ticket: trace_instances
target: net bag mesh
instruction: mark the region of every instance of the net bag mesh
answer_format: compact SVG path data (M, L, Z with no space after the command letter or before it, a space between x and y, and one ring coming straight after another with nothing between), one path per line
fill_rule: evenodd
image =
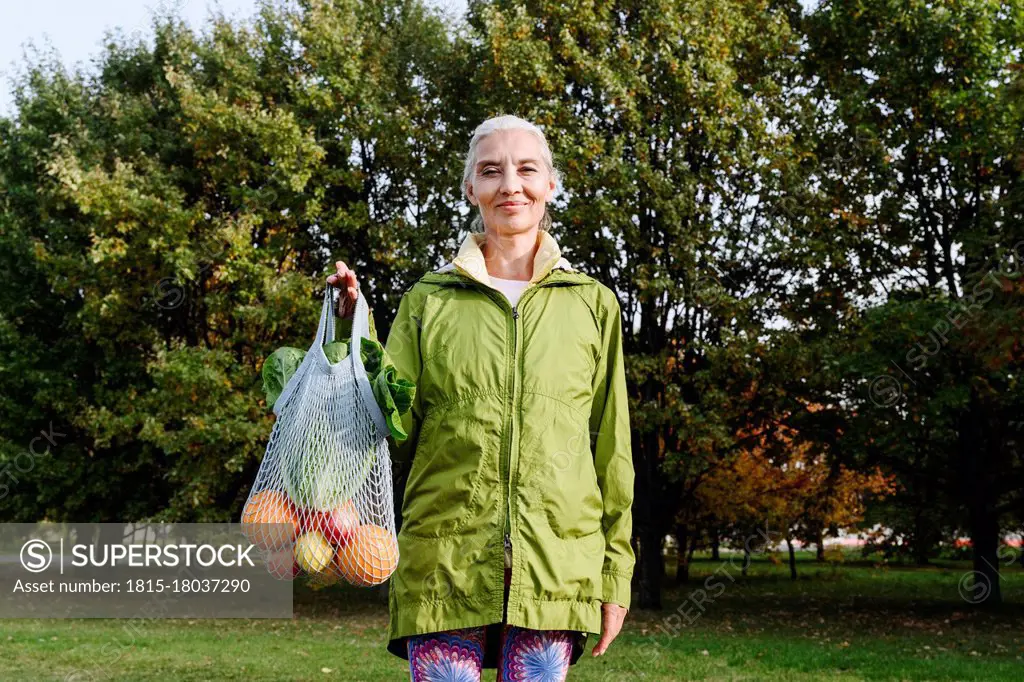
M333 286L326 287L316 339L273 406L276 419L261 466L242 513L242 530L260 553L271 574L285 580L304 573L322 585L344 580L359 587L381 584L395 571L398 560L387 422L376 401L359 352L362 338L369 336L368 307L361 293L357 298L348 354L337 363L330 363L322 346L334 339Z

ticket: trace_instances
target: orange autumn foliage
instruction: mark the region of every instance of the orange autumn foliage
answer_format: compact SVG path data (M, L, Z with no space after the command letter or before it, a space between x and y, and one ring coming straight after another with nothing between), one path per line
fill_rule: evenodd
M695 492L700 504L723 525L735 524L765 526L777 539L794 538L813 543L818 533L829 528L850 529L863 519L865 504L870 495L885 496L895 492L896 476L883 473L878 467L865 471L854 471L842 465L833 468L824 445L802 441L799 432L780 421L770 427L741 429L735 434L736 442L744 444L711 471ZM810 405L808 411L817 411L821 406Z

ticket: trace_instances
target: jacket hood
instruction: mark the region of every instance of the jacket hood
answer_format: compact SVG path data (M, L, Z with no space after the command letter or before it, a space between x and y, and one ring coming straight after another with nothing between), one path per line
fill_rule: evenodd
M493 287L486 265L481 246L487 238L486 233L475 233L471 232L465 238L456 257L434 272L446 272L456 269L482 284ZM573 270L568 260L561 256L561 252L557 242L551 234L544 230L539 230L539 245L533 261L533 274L529 282L533 284L541 280L553 269L561 269L572 272Z

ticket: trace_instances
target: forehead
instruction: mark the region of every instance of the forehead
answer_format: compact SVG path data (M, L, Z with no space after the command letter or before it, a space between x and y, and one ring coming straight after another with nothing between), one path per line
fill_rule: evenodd
M488 161L493 162L500 162L508 158L517 164L527 159L532 159L536 162L540 162L541 156L541 150L539 140L532 134L524 130L517 129L515 130L499 130L490 134L478 143L477 154L478 164Z

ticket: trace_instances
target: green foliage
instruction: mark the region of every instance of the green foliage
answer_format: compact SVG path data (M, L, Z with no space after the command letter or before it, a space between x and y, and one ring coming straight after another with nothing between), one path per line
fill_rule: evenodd
M15 92L16 115L0 121L0 260L5 278L0 317L0 468L15 461L50 424L61 434L42 457L26 460L0 504L4 518L103 521L151 518L196 521L235 519L257 470L273 420L261 403L261 361L281 346L303 347L316 312L316 290L339 258L356 268L377 312L390 320L405 288L433 263L459 212L451 200L451 155L460 127L439 130L434 123L456 116L437 96L451 47L440 19L415 2L359 3L303 2L299 6L268 3L250 24L214 17L201 35L170 15L153 19L154 43L111 35L91 74L69 73L52 59L27 64ZM392 415L405 404L382 393L405 389L384 371L375 388Z

